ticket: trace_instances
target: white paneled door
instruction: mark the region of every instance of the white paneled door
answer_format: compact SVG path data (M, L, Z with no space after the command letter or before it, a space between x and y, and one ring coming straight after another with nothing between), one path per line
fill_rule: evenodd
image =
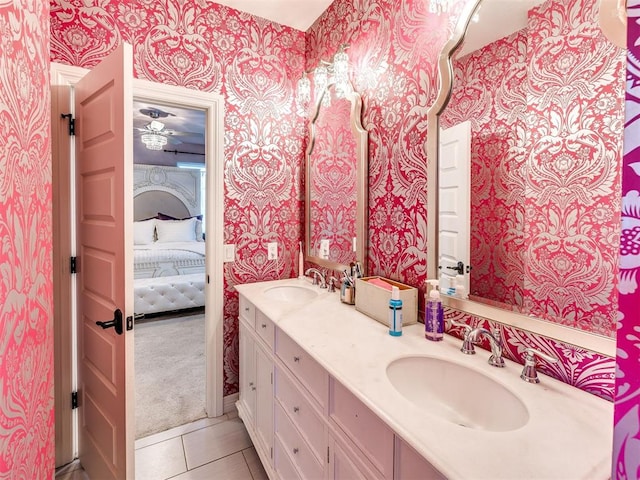
M92 479L122 479L134 477L134 428L127 428L134 417L134 402L126 400L133 397L133 331L127 329L133 325L133 306L132 235L133 217L131 197L133 168L132 163L132 50L130 45L123 44L80 80L75 89L76 139L78 297L78 360L79 454L82 465Z
M440 136L439 169L439 257L438 261L442 291L455 284L456 275L460 273L464 275L465 282L465 297L469 290L469 278L468 269L470 258L470 168L471 146L471 130L469 121L465 121L446 130L442 130ZM462 266L462 273L456 270L460 261Z

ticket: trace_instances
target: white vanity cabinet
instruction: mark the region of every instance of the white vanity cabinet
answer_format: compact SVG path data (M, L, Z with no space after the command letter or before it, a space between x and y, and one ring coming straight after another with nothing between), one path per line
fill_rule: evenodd
M347 480L438 479L443 478L418 454L395 435L393 431L346 387L336 380L306 351L261 312L240 296L240 393L238 409L270 478L284 480L305 479L316 480Z
M273 322L241 296L240 301L240 335L239 339L240 357L240 392L237 406L239 414L243 420L261 460L267 471L271 468L273 457L273 427L274 423L273 414L273 337L274 327Z

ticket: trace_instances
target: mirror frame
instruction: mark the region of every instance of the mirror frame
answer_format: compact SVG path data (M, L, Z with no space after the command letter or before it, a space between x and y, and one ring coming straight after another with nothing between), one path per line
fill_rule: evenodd
M471 19L483 0L472 0L464 5L452 35L443 47L438 59L439 87L437 97L428 111L427 168L427 203L428 227L427 245L431 247L427 249L427 279L438 279L438 260L439 202L438 197L439 181L438 176L440 131L439 118L450 100L453 83L453 56L462 44ZM611 357L616 357L616 340L543 320L539 318L465 299L442 295L442 301L444 306L475 316L491 320L593 351Z
M351 92L345 99L351 103L350 116L350 124L356 145L356 162L357 166L356 179L356 190L357 194L356 203L356 244L355 261L360 262L365 276L367 271L368 229L368 131L363 128L361 120L362 112L362 100L360 95L351 87ZM312 255L310 242L311 236L311 184L310 180L311 170L311 156L315 144L316 134L316 122L319 116L324 95L330 94L330 90L334 87L335 83L329 83L317 100L309 124L309 143L306 153L305 184L305 261L310 262L328 269L341 271L350 267L346 265Z

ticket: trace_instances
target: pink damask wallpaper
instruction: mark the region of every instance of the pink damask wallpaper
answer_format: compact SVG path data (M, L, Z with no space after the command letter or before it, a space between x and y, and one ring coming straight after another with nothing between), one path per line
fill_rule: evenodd
M620 180L624 106L622 101L624 52L605 38L598 24L598 2L586 0L577 2L548 1L530 11L527 27L455 62L456 87L445 117L447 126L469 119L472 125L472 203L471 294L490 301L519 306L519 310L556 322L607 336L614 336L617 307L617 280Z
M304 66L304 33L204 0L184 2L177 0L126 2L111 0L96 2L71 2L51 0L51 61L91 68L123 41L132 43L134 51L134 73L138 78L222 94L225 99L225 138L224 153L225 187L225 243L236 244L236 261L225 265L224 346L224 395L236 392L238 388L238 302L233 285L296 276L298 243L302 236L302 181L304 120L296 113L295 86ZM279 261L268 261L266 244L270 242L278 242Z
M353 258L352 239L356 236L357 172L357 146L351 127L351 101L345 98L335 98L333 86L325 95L330 95L331 104L319 106L318 116L314 124L314 142L311 156L313 160L310 164L311 191L310 214L312 227L310 240L312 252L320 258L321 240L329 240L329 260L349 265Z
M441 127L446 129L464 121L471 122L471 218L470 297L481 301L522 307L524 288L524 212L525 180L524 173L526 135L525 131L527 71L526 59L527 41L526 31L520 31L463 56L456 55L453 65L454 81L451 98L441 118Z
M617 480L640 479L640 289L637 282L640 277L640 0L629 0L627 4L628 20L628 38L625 129L624 142L624 161L622 173L622 231L620 249L619 311L617 315L617 349L614 446L613 455L612 478Z
M0 1L0 325L0 478L33 479L51 478L54 462L53 316L51 190L50 123L48 2L16 1Z
M617 275L620 216L620 173L623 126L624 51L605 38L597 22L599 2L586 1L580 2L546 2L530 11L529 18L529 45L526 62L530 65L527 95L527 123L535 127L527 138L525 231L527 258L524 291L526 310L560 323L608 336L614 336L617 308Z
M351 66L350 77L354 87L363 97L363 125L369 134L369 251L368 272L373 275L380 275L422 288L426 279L426 163L425 146L427 130L427 112L437 93L437 74L436 59L451 30L451 24L455 19L428 13L428 3L422 0L336 0L306 34L306 67L314 67L321 59L330 60L341 44L347 43Z

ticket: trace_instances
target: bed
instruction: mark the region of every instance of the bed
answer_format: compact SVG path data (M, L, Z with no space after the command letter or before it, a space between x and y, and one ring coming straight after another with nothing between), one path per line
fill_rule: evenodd
M134 169L134 260L134 313L147 315L205 306L205 243L202 231L202 215L198 213L199 193L190 194L185 185L199 185L199 180L190 182L183 169L173 169L169 167L139 168L148 166L137 165ZM176 179L180 180L180 185L175 185Z

